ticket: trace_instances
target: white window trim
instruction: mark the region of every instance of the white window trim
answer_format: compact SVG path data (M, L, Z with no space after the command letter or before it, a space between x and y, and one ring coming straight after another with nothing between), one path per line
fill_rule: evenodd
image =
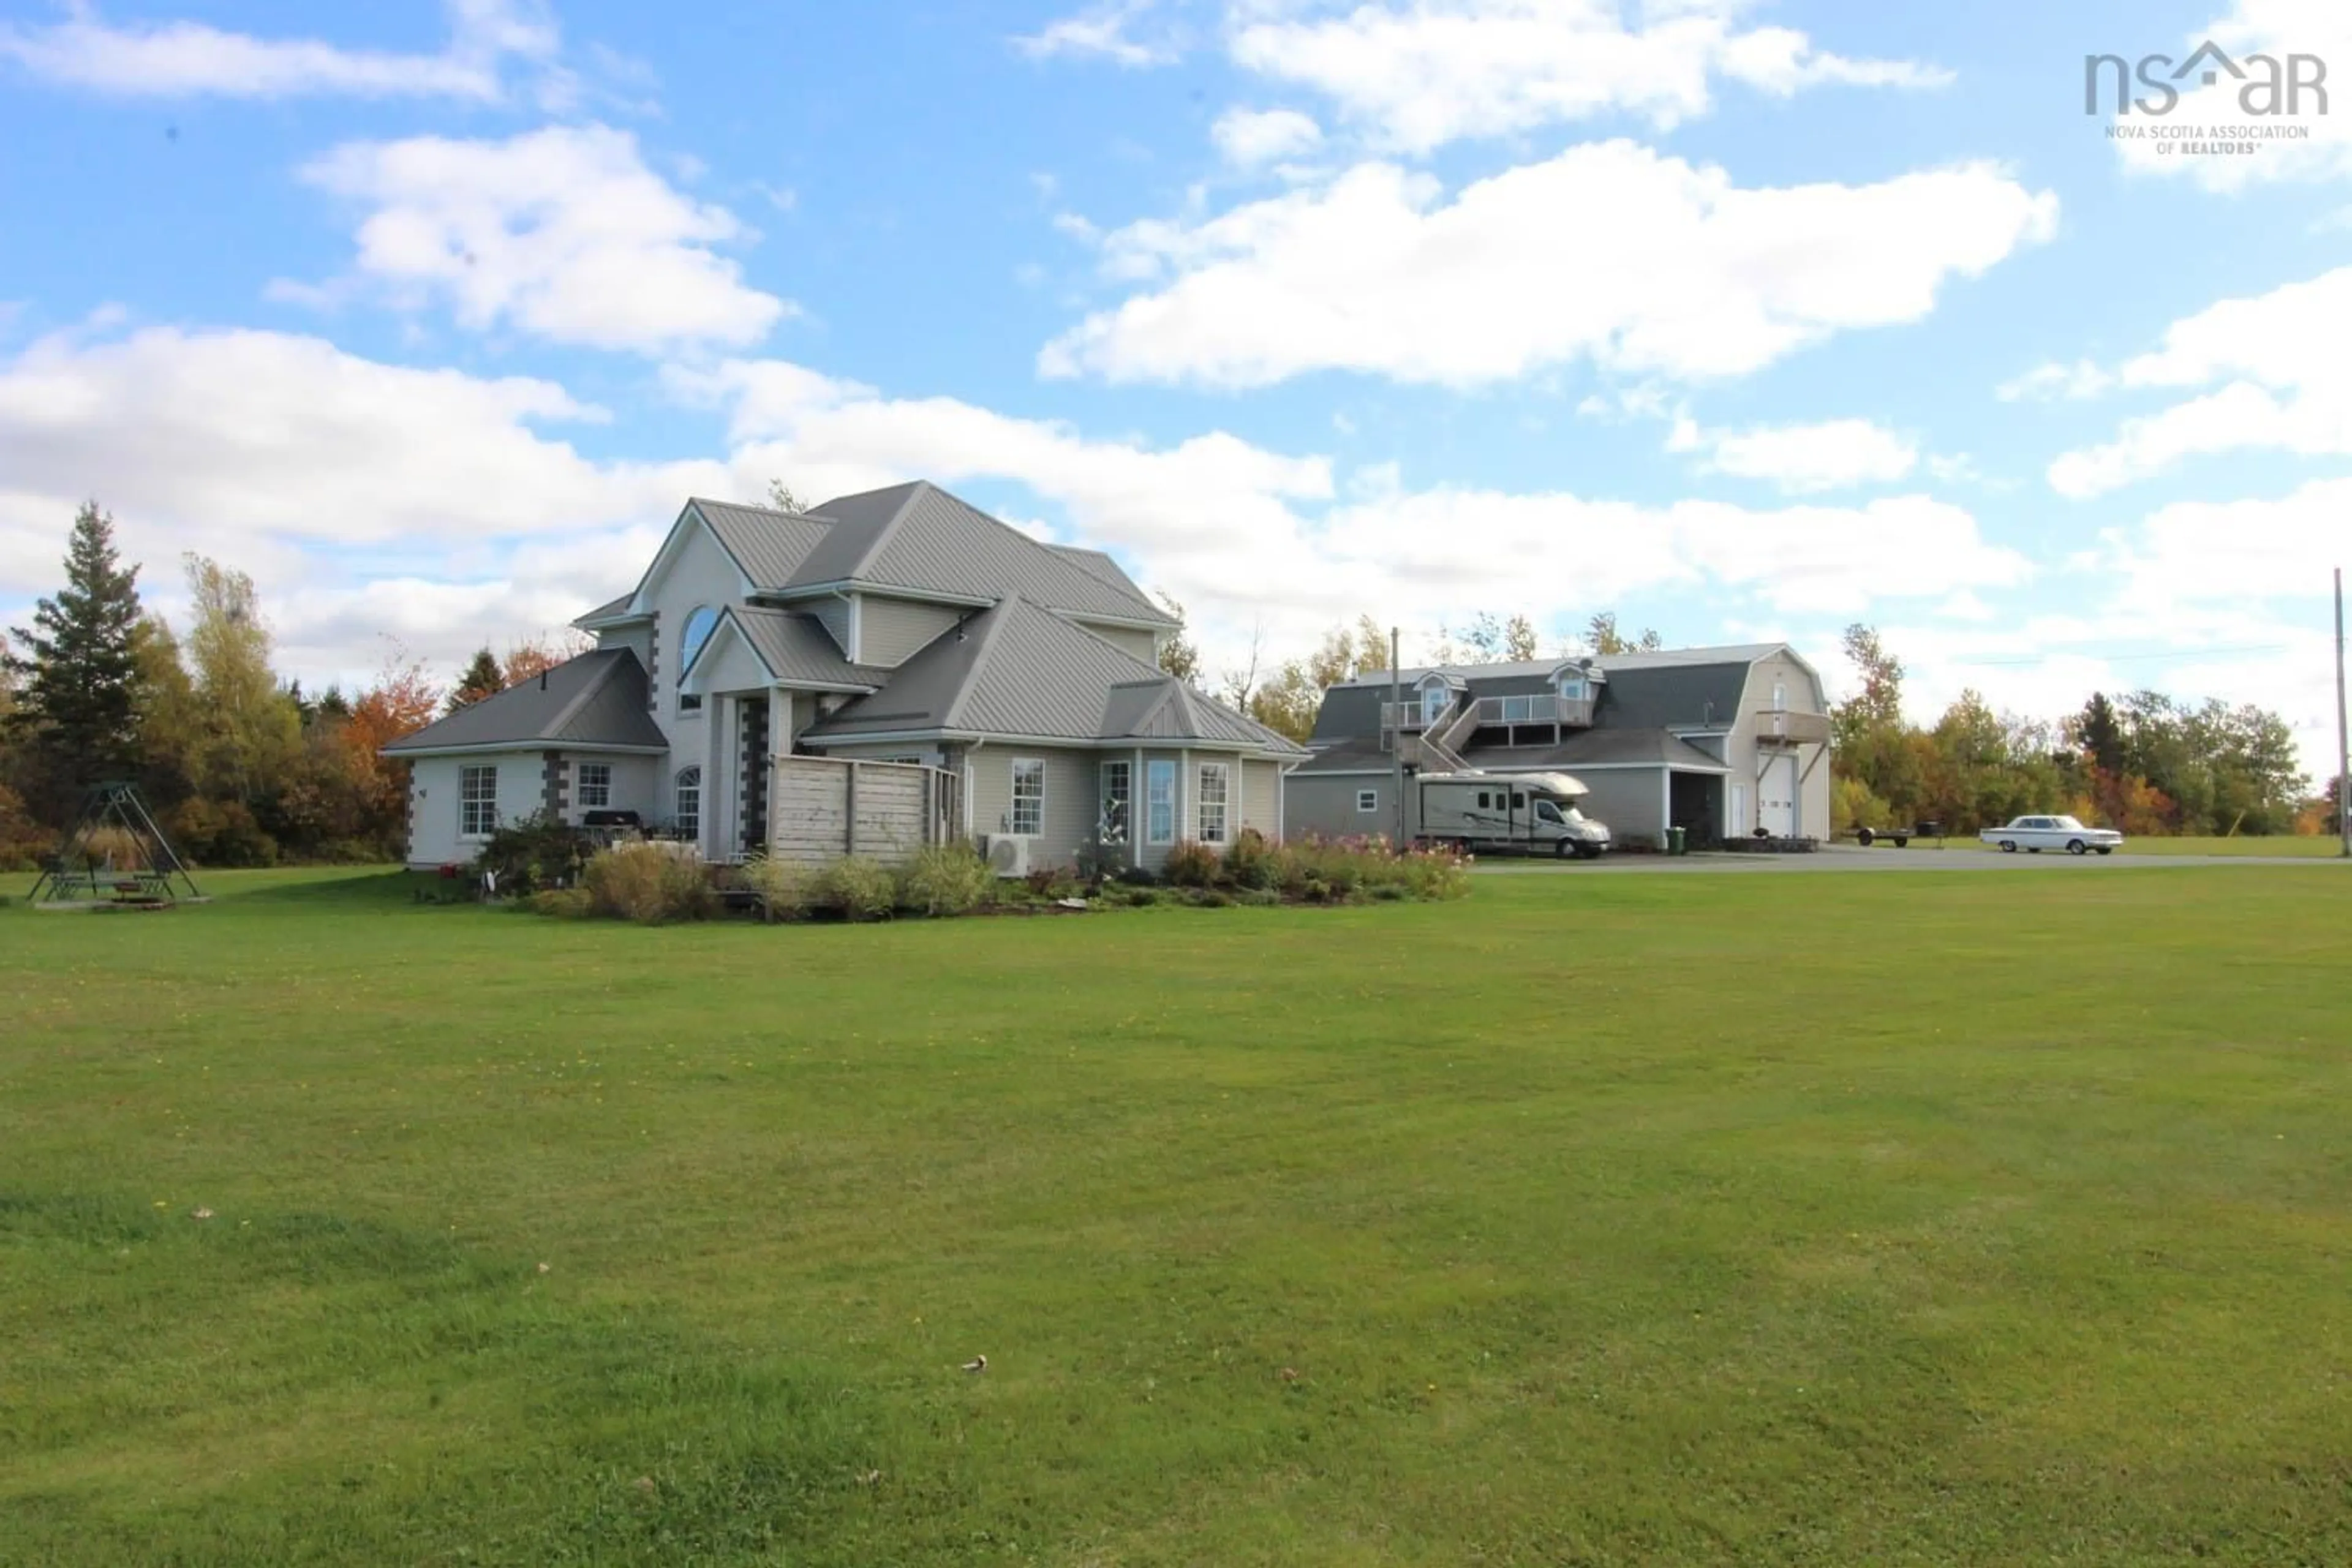
M577 763L578 773L577 805L583 810L602 810L611 808L612 768L610 763ZM603 775L602 784L593 786L590 784L587 775L590 769L599 770ZM600 790L600 798L591 801L587 795L592 786Z
M1145 807L1147 843L1154 847L1172 845L1176 840L1180 801L1179 785L1181 782L1177 762L1165 758L1153 758L1146 762ZM1168 783L1168 804L1167 830L1164 835L1155 830L1154 807L1150 793L1152 778L1156 771L1165 768Z
M495 834L499 815L498 808L499 768L496 764L462 764L459 771L458 806L459 819L458 837L462 840L484 840ZM469 780L485 775L488 781L488 792L487 799L478 798L468 792ZM469 819L476 808L487 809L487 826L470 827Z
M702 831L705 783L705 770L698 764L678 771L672 779L671 805L674 823L681 831L685 831L684 813L679 808L679 802L691 774L696 803L692 833L698 841Z
M1230 845L1233 833L1233 788L1231 764L1223 762L1204 762L1198 764L1195 778L1194 826L1196 838L1203 844ZM1218 836L1213 838L1208 836L1208 782L1213 773L1218 779L1223 798L1217 804L1221 817Z
M1356 792L1356 809L1359 814L1379 814L1379 791L1372 789L1363 789Z
M1045 826L1047 768L1044 759L1016 757L1009 760L1008 833L1016 837L1034 837L1043 836ZM1036 824L1024 833L1021 825L1021 783L1024 769L1034 769L1036 781Z

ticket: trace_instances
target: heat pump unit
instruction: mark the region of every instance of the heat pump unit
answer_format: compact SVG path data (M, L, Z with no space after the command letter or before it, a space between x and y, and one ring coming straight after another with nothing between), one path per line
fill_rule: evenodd
M997 834L990 838L987 848L989 866L997 877L1006 879L1025 877L1029 873L1032 841L1028 837Z

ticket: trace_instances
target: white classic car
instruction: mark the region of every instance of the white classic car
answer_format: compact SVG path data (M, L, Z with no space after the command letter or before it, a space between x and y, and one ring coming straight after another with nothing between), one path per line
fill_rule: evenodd
M2062 848L2076 856L2094 851L2104 856L2111 853L2123 843L2123 836L2114 829L2087 827L2072 816L2023 816L2016 818L2005 826L1983 829L1979 836L1984 842L1997 845L2003 852L2025 851L2037 854L2045 848Z

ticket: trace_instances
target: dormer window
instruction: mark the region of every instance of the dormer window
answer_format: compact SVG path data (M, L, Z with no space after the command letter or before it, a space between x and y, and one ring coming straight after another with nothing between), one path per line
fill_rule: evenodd
M1422 721L1424 728L1435 725L1451 705L1454 695L1452 687L1441 678L1433 675L1425 679L1421 690Z
M1590 684L1582 670L1570 668L1560 672L1557 679L1558 692L1562 699L1573 701L1586 700L1590 695Z

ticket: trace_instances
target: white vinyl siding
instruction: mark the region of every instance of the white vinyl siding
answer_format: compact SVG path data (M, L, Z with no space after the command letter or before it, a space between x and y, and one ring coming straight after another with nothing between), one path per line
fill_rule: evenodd
M860 662L868 666L894 668L953 627L961 616L976 612L919 602L878 597L863 595L860 610Z
M1172 845L1175 837L1177 765L1172 759L1154 759L1147 763L1147 842L1153 846Z
M486 838L496 830L499 817L498 798L499 769L494 765L467 765L461 768L459 778L459 837L464 838Z
M1039 837L1044 831L1045 798L1045 763L1041 759L1015 759L1011 765L1011 802L1009 832L1015 837Z
M1142 662L1149 664L1157 663L1157 648L1155 634L1147 629L1080 621L1085 628Z
M1043 762L1045 769L1043 826L1032 847L1033 866L1075 866L1093 834L1097 804L1099 752L1089 751L1041 750L1029 753L1031 760ZM1012 773L1004 752L985 746L968 755L971 787L970 830L978 837L1013 833Z
M1203 844L1222 845L1230 841L1230 793L1231 767L1226 763L1202 763L1198 772L1196 816L1197 837Z
M850 640L850 604L845 598L827 597L801 605L817 619L846 657Z
M1245 761L1239 763L1239 819L1236 829L1254 828L1271 840L1281 837L1280 807L1281 770L1278 763Z
M612 796L612 769L610 764L599 763L583 763L576 765L575 777L575 804L583 810L601 810L609 808Z

